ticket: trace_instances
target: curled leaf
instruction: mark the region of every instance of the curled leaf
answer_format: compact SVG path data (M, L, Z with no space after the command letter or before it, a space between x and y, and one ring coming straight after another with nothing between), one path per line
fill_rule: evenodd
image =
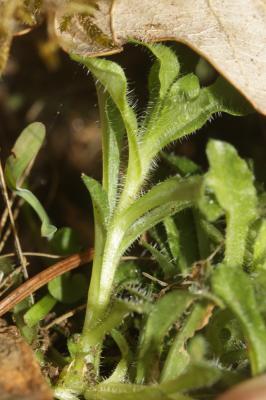
M26 127L22 132L17 140L5 165L5 178L10 189L15 191L17 195L22 198L32 207L39 217L42 223L41 230L42 236L50 238L52 237L56 230L55 226L51 225L49 218L40 202L33 193L21 186L24 179L23 175L34 161L43 143L45 136L45 128L43 124L38 122L35 122Z

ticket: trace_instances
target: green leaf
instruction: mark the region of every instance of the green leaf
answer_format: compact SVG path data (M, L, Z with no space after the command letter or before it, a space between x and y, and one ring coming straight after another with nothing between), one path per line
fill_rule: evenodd
M200 362L202 363L193 364L188 367L178 378L165 382L159 385L160 389L168 393L184 392L197 389L211 386L219 380L221 376L221 372L216 366L206 362Z
M193 206L193 201L188 201L179 202L173 201L161 206L156 208L137 220L128 230L124 237L120 246L120 252L122 255L139 236L150 229L166 218L166 217L174 215L183 210L189 207Z
M173 216L173 222L175 226L176 231L176 235L178 235L178 242L175 242L177 258L177 266L180 273L186 275L194 262L199 259L197 238L193 214L193 209L186 209L178 214ZM176 240L174 238L169 236L170 232L168 226L168 233L167 235L170 246L170 241ZM173 249L173 243L172 246L172 251ZM179 253L178 255L177 250ZM172 233L173 236L173 230Z
M121 115L118 109L107 92L102 85L98 83L96 86L97 90L100 114L102 141L103 165L103 188L108 195L108 197L110 212L112 212L115 206L118 194L117 192L118 188L119 175L120 157L121 147L125 129Z
M111 335L114 340L119 348L119 349L121 353L121 359L113 372L110 377L102 382L105 384L113 382L123 382L125 381L129 365L132 359L132 355L130 351L128 343L123 334L119 331L115 329L111 330Z
M162 270L164 279L169 279L169 278L174 276L177 272L175 266L168 257L155 247L146 242L142 242L141 245L147 249L158 263Z
M220 297L237 318L241 324L246 341L251 365L252 373L255 375L264 372L266 369L266 328L258 309L252 285L250 279L246 273L239 269L232 268L226 264L217 267L213 274L212 281L212 287L215 294Z
M38 122L36 122L31 124L23 130L16 142L8 159L5 166L5 177L9 188L15 191L17 195L24 199L32 207L39 217L42 223L41 234L46 237L51 238L57 229L51 224L47 215L39 200L35 197L33 193L26 189L20 187L23 182L23 175L25 171L35 159L43 143L45 136L45 129L44 125Z
M201 170L199 166L191 160L186 157L178 156L173 153L169 154L165 152L161 152L162 157L173 170L181 174L181 176L185 176L199 173Z
M174 220L172 217L166 217L163 222L167 236L167 242L171 251L171 253L174 259L174 262L177 263L177 261L180 255L180 237L178 229Z
M140 281L141 277L141 273L140 269L137 264L131 261L124 261L119 264L115 274L114 282L114 286L117 287L131 281Z
M15 190L20 183L23 174L29 165L33 162L37 155L44 141L45 137L45 128L43 124L38 122L36 122L27 126L22 132L16 141L15 145L12 149L11 154L7 160L5 167L5 176L7 183L9 187Z
M94 288L92 293L93 298L97 298L101 290L99 282L100 282L101 275L102 261L104 248L106 239L107 225L109 220L110 214L109 209L108 198L106 193L103 189L99 182L83 174L82 177L84 183L90 193L92 199L94 214L94 222L95 226L94 231L94 238L95 242L94 247L95 254L93 266L93 271L90 286ZM89 294L90 297L90 291Z
M55 226L51 225L49 218L45 210L38 199L36 197L33 193L26 189L19 188L14 192L16 192L18 196L19 196L25 200L34 210L40 219L42 223L41 228L41 235L48 238L52 238L57 229Z
M84 58L76 55L72 55L73 59L83 64L91 71L94 76L101 84L108 93L119 111L126 129L128 139L129 149L128 175L129 177L128 181L131 182L135 177L136 181L142 174L142 166L137 137L138 126L136 116L127 99L127 81L124 72L120 66L114 62L108 60L97 58ZM128 192L132 189L127 188Z
M168 47L162 44L149 44L141 42L137 42L149 49L155 58L155 61L150 70L148 82L149 92L149 103L148 107L149 112L146 113L145 117L142 122L141 132L143 131L150 121L156 119L160 112L163 100L172 84L175 80L179 74L180 66L176 54Z
M153 95L152 98L158 98L158 100L162 100L165 96L168 90L174 81L177 77L179 73L180 67L176 54L168 47L164 45L160 44L154 44L140 43L151 51L156 58L156 60L151 70L149 77L149 89L152 95L156 93L156 96Z
M50 293L54 298L60 302L67 304L71 304L76 302L83 298L86 298L87 291L88 287L86 278L82 273L78 273L71 274L67 273L62 275L55 278L48 283L48 289Z
M264 219L263 219L260 226L259 231L254 244L253 263L253 268L258 270L261 269L266 270L266 220Z
M198 196L202 181L202 177L197 176L184 179L180 179L180 177L172 177L152 187L152 189L143 195L130 206L122 215L122 222L125 227L129 227L146 213L150 212L151 210L171 202L195 201Z
M134 203L123 215L124 219L123 223L128 227L127 231L121 243L121 254L144 232L157 224L167 217L175 214L182 209L192 206L197 200L200 192L201 182L201 177L191 177L185 180L181 180L178 178L172 178L158 185L153 188Z
M193 300L193 295L187 292L175 290L166 294L155 303L153 308L149 315L146 323L141 335L139 345L139 350L137 366L137 373L136 382L141 383L144 381L152 381L157 378L152 375L157 373L156 368L161 351L162 343L164 337L172 326L181 316Z
M106 226L108 222L109 216L109 210L107 194L103 189L100 183L94 179L82 173L82 179L91 196L93 205L94 213L94 217L95 223L103 232L106 230Z
M191 311L189 316L187 317L179 331L176 336L171 346L167 355L161 375L160 381L163 382L177 378L184 370L190 361L190 357L188 353L185 348L185 345L188 339L190 339L200 327L203 323L205 317L206 319L207 308L206 304L196 304Z
M170 143L184 136L189 134L202 127L214 113L223 111L235 115L241 115L250 112L250 106L234 88L221 78L218 78L214 84L206 88L200 89L199 94L196 96L198 92L198 84L196 76L191 74L177 80L171 87L164 101L156 120L151 120L144 135L140 150L145 163L149 164L152 159L165 147ZM143 162L143 167L145 170L145 165Z
M226 231L225 256L225 262L232 267L237 267L242 266L244 258L247 236L250 225L256 217L257 197L254 185L254 178L245 161L240 158L233 146L227 143L215 140L211 140L208 144L207 149L207 154L210 165L210 169L206 178L206 183L214 192L221 207L225 210L227 226Z
M91 346L101 343L106 335L112 332L112 330L118 327L126 317L128 315L133 312L142 313L142 309L141 304L138 308L138 305L133 303L134 302L119 300L117 298L109 308L104 318L99 325L98 323L95 328L91 330L90 334L91 334L92 339L90 343Z
M191 390L194 390L210 386L217 382L221 376L221 372L218 368L206 363L200 363L202 364L191 365L179 378L160 384L155 384L147 386L143 385L116 383L112 383L108 384L102 383L96 386L92 389L88 389L85 393L85 398L89 400L93 399L116 400L121 397L126 400L168 400L172 399L179 400L192 400L191 398L181 393Z
M43 297L27 311L24 315L24 320L26 324L30 327L32 327L39 323L42 319L44 319L46 315L50 312L57 302L57 300L53 297L48 294Z

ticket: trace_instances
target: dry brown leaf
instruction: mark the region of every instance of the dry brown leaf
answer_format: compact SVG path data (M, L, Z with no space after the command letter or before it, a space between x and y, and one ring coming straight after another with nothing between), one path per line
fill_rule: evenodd
M33 352L30 347L21 337L16 327L15 326L9 327L5 326L3 320L0 320L0 400L52 400L52 393L41 373L40 369Z
M98 0L98 9L92 18L88 17L85 22L80 16L73 15L65 32L60 29L62 25L62 15L58 14L55 20L56 32L61 45L65 50L82 55L103 55L121 51L122 45L132 38L145 41L175 40L186 44L204 57L246 97L258 111L266 115L266 0L260 0L112 0Z

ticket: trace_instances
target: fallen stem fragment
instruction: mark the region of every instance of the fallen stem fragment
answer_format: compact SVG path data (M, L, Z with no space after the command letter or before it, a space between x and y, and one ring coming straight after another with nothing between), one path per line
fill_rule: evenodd
M25 282L13 291L3 299L0 303L0 316L11 310L13 307L26 298L41 287L48 283L52 279L80 266L92 261L93 257L93 249L89 249L82 253L78 253L71 256L61 261L60 261L49 267Z

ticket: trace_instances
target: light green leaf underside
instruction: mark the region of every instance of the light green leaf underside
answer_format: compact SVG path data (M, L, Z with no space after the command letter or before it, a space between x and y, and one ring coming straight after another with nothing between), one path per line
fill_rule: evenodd
M34 194L28 190L21 187L23 180L23 175L27 169L35 159L43 143L45 136L45 129L44 125L38 122L36 122L31 124L23 130L16 142L8 159L5 166L5 176L9 188L15 191L17 195L24 199L34 210L37 214L42 222L41 231L42 236L48 237L52 237L57 228L50 224L50 222L45 210Z
M246 242L249 226L256 217L257 197L254 185L254 178L245 161L240 158L234 148L229 144L224 142L211 140L207 147L207 154L210 165L210 169L207 175L206 183L214 192L220 205L226 211L226 220L227 224L226 231L225 262L232 267L238 267L243 264Z

